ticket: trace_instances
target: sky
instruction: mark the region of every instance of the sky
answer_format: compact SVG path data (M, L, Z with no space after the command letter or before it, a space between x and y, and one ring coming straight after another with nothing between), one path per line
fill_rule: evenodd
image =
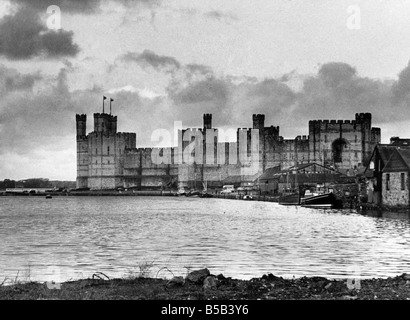
M252 114L262 113L266 115L265 126L280 126L280 135L288 139L308 134L308 121L319 119L353 120L356 112L372 112L373 126L381 128L383 143L388 143L391 136L410 138L410 38L410 2L405 0L260 0L254 1L228 0L0 0L0 180L40 177L56 180L76 180L76 145L75 114L87 114L87 132L93 131L93 113L102 112L102 95L114 99L112 113L118 116L118 131L137 133L137 147L153 147L159 144L151 138L154 130L165 129L172 133L175 121L181 121L183 127L202 127L202 114L213 113L213 126L227 130L252 126Z

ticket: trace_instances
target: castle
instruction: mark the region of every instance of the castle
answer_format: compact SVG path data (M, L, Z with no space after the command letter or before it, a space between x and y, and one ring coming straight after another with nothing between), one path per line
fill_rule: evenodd
M87 115L76 115L77 141L77 188L90 188L91 190L112 189L119 187L141 189L145 188L178 186L201 187L204 181L208 187L220 187L229 177L234 177L241 183L254 182L266 169L277 166L286 169L296 164L314 162L340 170L353 170L365 167L369 161L376 144L380 143L380 128L371 128L371 113L357 113L354 120L321 120L309 121L309 136L298 136L294 139L285 139L279 135L279 126L265 127L265 116L261 114L253 114L253 128L237 128L237 142L218 142L218 129L212 127L212 114L203 114L203 128L178 130L178 146L163 148L136 148L136 134L117 132L117 117L106 113L94 113L94 132L86 133Z

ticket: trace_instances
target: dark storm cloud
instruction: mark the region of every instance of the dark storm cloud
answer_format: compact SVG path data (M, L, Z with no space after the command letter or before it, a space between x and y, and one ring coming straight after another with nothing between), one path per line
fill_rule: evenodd
M317 75L309 78L305 80L302 92L298 93L296 110L301 118L308 120L308 116L311 119L353 119L355 112L369 112L373 114L373 119L378 122L399 120L401 112L408 112L393 102L391 98L391 92L392 88L389 82L359 76L354 67L344 63L338 63L332 62L323 65L319 70Z
M227 83L224 80L211 77L207 79L193 83L186 88L185 88L177 92L171 92L171 98L177 103L186 104L190 104L206 102L213 101L217 102L221 104L221 106L225 105L228 99L229 91Z
M152 51L148 50L144 50L142 53L138 53L130 52L121 56L120 59L125 62L134 62L138 64L143 67L150 66L157 70L162 70L170 68L174 70L179 69L181 65L175 58L167 56L162 56L157 54Z
M0 54L9 59L19 60L28 59L41 55L46 57L53 58L65 56L75 56L79 51L78 45L73 42L73 33L62 30L56 31L47 29L40 19L38 14L31 9L23 8L13 14L4 16L0 21Z
M398 81L394 84L393 89L392 95L393 102L398 104L405 103L410 103L410 61L409 64L399 73L398 77Z
M31 86L32 78L37 78L33 81L44 81L35 75L22 75L3 67L0 70L0 91L2 88L3 78L13 78L14 84L14 91L8 91L0 103L0 136L5 136L9 138L0 140L0 154L7 152L19 154L28 154L36 150L60 147L58 141L62 137L71 135L75 135L75 123L74 118L76 113L83 113L84 107L92 101L97 101L101 96L101 92L94 92L90 90L75 92L70 92L67 83L67 69L64 67L54 79L47 79L46 83L51 82L56 84L48 89L39 93L34 93Z

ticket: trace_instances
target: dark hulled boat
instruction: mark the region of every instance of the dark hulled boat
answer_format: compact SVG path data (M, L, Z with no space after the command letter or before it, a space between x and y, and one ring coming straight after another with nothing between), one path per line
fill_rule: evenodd
M301 199L301 206L307 207L318 208L335 208L340 207L340 201L338 201L336 197L332 192L327 192L329 193L325 193L308 197L304 198Z

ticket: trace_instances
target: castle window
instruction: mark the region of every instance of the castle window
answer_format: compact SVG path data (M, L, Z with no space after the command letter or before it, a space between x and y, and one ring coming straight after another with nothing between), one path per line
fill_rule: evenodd
M98 163L96 159L96 161L96 166Z
M355 158L358 158L358 154L356 150L354 153L355 154Z
M405 190L405 173L401 173L401 190Z
M108 160L108 164L110 164L110 160Z
M98 149L96 147L95 151L96 155L98 153Z
M107 149L107 153L109 156L110 152L110 147L108 145Z
M386 190L390 190L390 174L386 174Z

